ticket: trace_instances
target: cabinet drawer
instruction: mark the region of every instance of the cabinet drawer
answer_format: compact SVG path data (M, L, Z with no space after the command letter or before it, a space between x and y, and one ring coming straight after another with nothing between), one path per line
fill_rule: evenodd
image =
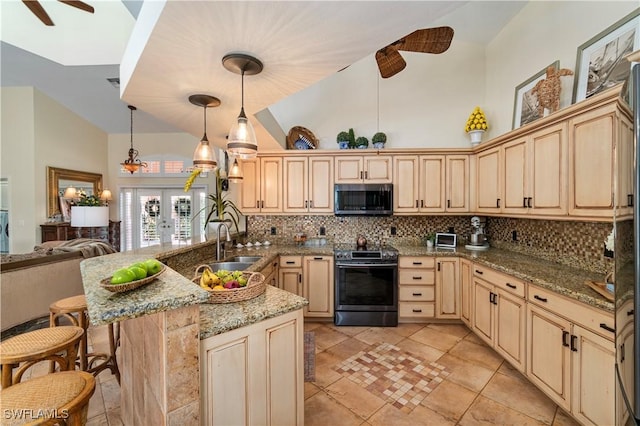
M435 268L435 257L425 256L399 256L399 268Z
M298 267L298 268L302 266L302 257L300 256L280 256L280 267L283 268L291 268Z
M400 302L399 305L399 317L433 318L435 315L435 304L430 302Z
M594 308L580 302L569 299L552 291L541 288L533 285L529 285L528 292L528 301L542 307L554 313L588 329L608 339L614 339L614 333L606 328L614 329L614 319L613 314Z
M523 298L525 297L526 289L525 283L513 277L496 271L490 268L476 265L474 265L473 270L474 275L481 278L487 282L496 286L508 292Z
M428 269L400 269L398 273L400 285L435 285L435 271Z
M435 286L401 286L399 290L399 300L404 301L435 301Z

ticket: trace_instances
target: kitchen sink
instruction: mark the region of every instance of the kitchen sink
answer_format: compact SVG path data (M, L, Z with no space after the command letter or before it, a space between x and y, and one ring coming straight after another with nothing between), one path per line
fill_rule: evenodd
M237 270L242 271L246 269L251 266L255 262L249 262L227 261L222 262L217 262L209 264L209 265L213 272L220 270L226 270L233 271Z
M253 263L257 261L262 259L262 257L260 256L236 256L229 259L229 261L238 262L246 262Z

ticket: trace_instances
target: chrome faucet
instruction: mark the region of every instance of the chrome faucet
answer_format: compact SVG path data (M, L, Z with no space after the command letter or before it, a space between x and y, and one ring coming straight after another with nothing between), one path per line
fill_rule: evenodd
M217 231L216 252L216 260L221 260L221 235L220 231L223 226L227 230L226 236L227 235L226 241L229 242L231 241L230 232L228 226L223 222L219 222L217 226Z

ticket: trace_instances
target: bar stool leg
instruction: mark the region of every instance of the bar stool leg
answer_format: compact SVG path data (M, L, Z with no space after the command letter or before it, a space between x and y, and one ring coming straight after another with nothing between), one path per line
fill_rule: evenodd
M118 384L120 384L120 374L116 356L117 347L119 343L120 331L120 324L118 321L115 326L116 330L114 334L114 324L110 323L108 326L109 338L109 342L111 362L112 363L110 368L112 372L116 377Z

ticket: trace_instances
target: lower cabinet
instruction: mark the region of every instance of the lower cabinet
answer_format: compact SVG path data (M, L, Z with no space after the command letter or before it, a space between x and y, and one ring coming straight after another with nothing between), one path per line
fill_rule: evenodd
M307 298L309 303L304 309L304 313L305 317L322 317L333 318L334 312L334 260L333 256L304 256L303 261L303 297Z
M447 258L436 258L436 269L435 292L436 299L435 308L435 317L441 319L460 319L460 292L459 269L459 260L456 258L449 257Z
M528 340L529 344L526 374L528 378L560 406L572 414L577 420L586 425L615 425L615 347L613 341L613 318L575 302L565 299L558 295L530 286L529 291L529 298L532 302L527 304ZM563 315L571 315L571 320Z
M460 296L461 300L460 315L461 320L471 329L471 315L473 307L472 290L473 264L471 261L464 259L460 259L459 279L460 285Z
M279 263L277 259L271 262L260 271L265 277L265 282L269 285L276 287L278 287L278 267Z
M302 296L302 256L280 256L280 262L278 276L278 287L286 291Z
M209 425L229 425L234 424L255 425L304 425L304 367L303 318L302 309L203 340L200 347L201 383L201 423Z
M524 283L485 267L480 267L476 265L473 269L473 292L472 329L479 337L492 347L518 370L525 371L525 288Z
M400 256L398 261L399 267L398 275L399 287L399 322L420 322L435 317L435 278L436 274L435 267L436 262L434 257L424 256Z

